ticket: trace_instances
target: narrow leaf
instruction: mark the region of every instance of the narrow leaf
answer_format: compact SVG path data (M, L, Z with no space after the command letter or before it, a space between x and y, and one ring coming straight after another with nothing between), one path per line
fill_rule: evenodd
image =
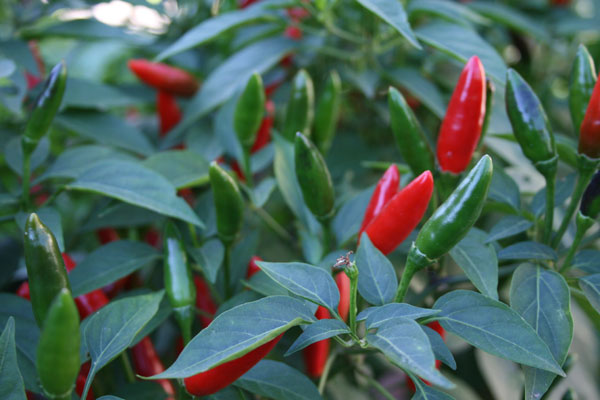
M579 279L579 283L587 298L591 305L600 313L600 273L590 275Z
M350 333L349 329L345 323L335 319L322 319L306 327L306 328L303 332L290 347L285 354L286 357L308 346L313 343L336 336L341 334Z
M441 310L427 309L418 307L403 303L391 303L383 306L367 308L359 313L357 317L357 321L366 320L366 325L367 329L376 328L388 321L395 318L418 319L438 314Z
M439 360L451 368L451 369L456 370L457 366L453 356L442 338L439 333L432 329L427 326L420 326L427 335L433 351L435 358Z
M394 299L398 284L395 269L389 260L372 243L367 234L363 234L361 238L361 243L358 249L355 262L359 271L358 280L358 290L363 298L373 305L382 305L392 302Z
M361 5L385 21L395 29L416 48L420 49L421 47L411 28L407 18L407 15L401 2L396 0L357 0Z
M14 318L10 317L0 337L0 398L8 400L23 400L27 398L25 394L23 379L19 370L17 362L17 357L15 341L15 322Z
M498 252L498 258L501 260L557 260L557 254L553 249L546 245L541 243L530 241L526 241L513 244L503 249Z
M600 251L596 250L586 249L585 250L579 251L575 257L571 265L571 268L576 268L581 270L590 274L600 273Z
M503 218L490 230L486 243L502 239L513 236L520 233L524 232L532 226L534 223L522 217L513 215L508 215Z

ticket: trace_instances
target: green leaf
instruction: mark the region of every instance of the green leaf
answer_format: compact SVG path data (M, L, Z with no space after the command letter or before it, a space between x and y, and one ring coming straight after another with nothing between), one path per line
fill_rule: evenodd
M252 201L255 206L261 208L264 206L277 186L276 180L270 177L267 177L260 182L256 186L252 192Z
M284 363L270 360L262 360L239 379L235 381L234 385L262 397L275 400L317 400L322 399L316 386L310 379L300 372Z
M306 327L302 334L297 338L284 355L286 357L316 342L327 339L337 335L351 333L347 325L341 321L334 319L321 319Z
M377 328L378 327L389 320L397 318L416 319L427 317L434 315L440 312L439 310L421 308L404 303L391 303L383 306L367 308L359 313L357 317L357 321L366 320L366 325L367 329Z
M69 274L69 278L71 285L74 297L85 294L114 282L119 279L124 277L160 258L160 254L151 246L145 243L133 241L122 240L109 243L97 249L91 253Z
M261 1L260 3L254 4L244 9L227 12L205 20L187 32L159 54L156 58L160 61L192 48L206 43L218 37L222 34L238 27L257 22L266 22L280 19L274 11L269 10L269 6L274 6L281 1Z
M405 370L412 372L425 379L437 385L451 389L454 385L439 372L435 367L435 358L428 337L423 331L418 323L410 319L400 317L389 320L379 326L376 333L368 333L366 337L368 344L382 351L385 356L394 364Z
M136 335L128 347L130 348L136 345L143 339L148 336L158 328L165 323L165 321L169 318L173 311L167 296L164 296L160 302L158 309L154 316L150 320ZM129 291L125 294L126 298L136 296L142 294L146 294L153 293L148 289L136 289L138 290Z
M507 174L504 171L501 167L495 167L493 173L488 196L489 199L495 201L511 206L515 211L519 211L521 207L520 193L516 182Z
M447 394L429 386L417 379L412 379L416 387L416 391L415 395L410 400L455 400L454 397Z
M481 293L498 301L498 262L495 249L491 244L486 244L487 233L473 227L469 232L450 252L451 257L456 263L465 273L469 279Z
M134 161L135 157L111 148L98 145L85 145L67 149L59 155L55 162L34 182L41 182L50 178L69 178L74 179L97 162L108 160L121 160Z
M272 340L293 326L314 321L314 315L302 300L284 296L272 296L238 306L226 311L215 318L211 324L194 337L181 353L177 359L166 371L152 377L152 379L173 378L181 378L191 376L210 369L231 360L241 357L256 348Z
M392 302L394 299L398 285L396 273L394 268L390 261L374 246L366 233L361 236L361 243L358 249L355 261L359 271L358 280L358 290L362 297L370 303L374 305L383 305Z
M388 72L389 78L396 83L407 90L412 95L422 102L425 106L439 118L441 119L445 116L446 105L437 86L428 80L416 68L403 67L394 69Z
M278 187L287 205L296 216L311 233L316 233L319 229L319 224L315 218L305 205L303 198L302 193L296 178L294 158L294 148L293 144L284 139L280 135L273 135L275 146L274 173L277 181Z
M20 176L22 176L23 161L23 156L21 144L21 136L15 136L6 143L4 150L4 156L7 164L14 172ZM32 154L30 164L31 171L34 171L44 163L50 153L50 142L47 137L43 137Z
M325 307L331 312L337 315L337 308L340 298L340 293L330 273L327 272L321 268L307 264L295 262L289 263L274 263L262 261L257 261L257 265L273 280L291 292L301 297Z
M471 344L493 355L526 365L542 369L565 376L560 367L554 359L548 347L526 321L512 309L500 302L472 291L455 290L439 298L433 307L442 311L437 317L444 329L462 338Z
M573 321L570 310L570 296L568 284L561 275L553 271L529 264L522 264L513 274L510 290L510 296L511 308L521 315L533 328L549 348L555 360L562 365L566 359L573 335ZM546 371L530 367L524 367L525 383L525 398L533 400L542 398L557 375Z
M39 340L40 332L34 317L30 302L15 295L4 293L0 293L0 320L0 326L5 326L10 318L14 318L16 323L16 334L15 336L18 365L24 380L27 390L33 391L38 393L42 390L38 383L37 373L35 364L37 344Z
M554 201L554 207L560 207L572 193L574 189L577 175L576 173L571 173L565 177L557 180ZM545 210L546 196L545 186L541 190L536 193L529 206L530 209L536 217L540 217Z
M576 268L588 273L589 274L593 274L600 273L600 251L588 249L584 249L577 253L571 265L571 268Z
M153 171L146 168L139 164L126 161L104 161L96 164L79 175L75 181L67 185L67 189L88 191L101 194L135 205L146 208L161 214L177 218L203 228L203 223L183 199L177 196L175 189L165 178Z
M534 223L520 216L512 215L507 215L500 220L490 231L485 243L489 243L498 240L513 236L520 233L524 232L532 226Z
M158 173L164 177L177 189L203 185L209 182L208 174L209 162L196 153L186 150L174 150L170 151L165 151L154 154L142 162L142 165Z
M81 227L81 231L89 231L107 227L111 227L116 229L121 228L129 228L139 226L148 225L165 218L159 214L144 208L138 207L130 204L113 201L111 205L107 208L103 208L97 209L88 222Z
M150 320L156 314L159 305L164 295L164 290L155 293L127 298L111 302L89 317L88 321L83 328L83 338L91 359L91 365L82 398L86 398L90 386L97 372L109 362L115 358L128 347L137 334Z
M10 316L0 337L0 398L8 400L15 400L26 399L23 380L17 364L17 357L15 341L15 319Z
M198 264L209 281L214 284L216 281L218 272L223 261L225 249L221 241L217 238L206 241L201 248L193 248L189 250L190 254Z
M579 283L581 288L582 289L591 305L600 313L600 273L590 275L579 279Z
M528 259L537 260L557 260L557 253L550 247L541 243L530 241L526 241L513 244L503 249L498 252L498 259L503 260L524 260Z
M279 295L284 296L288 296L290 295L289 291L281 286L272 279L265 273L261 271L259 271L252 276L249 281L246 282L246 286L250 289L264 296L274 296Z
M97 143L118 147L145 156L151 155L154 151L153 147L146 136L135 127L128 124L120 118L114 115L108 113L97 111L68 111L56 116L55 123L64 129L72 131L80 135Z
M489 75L499 83L503 87L505 83L506 67L503 60L493 47L484 40L475 32L461 26L445 22L434 22L421 26L415 31L418 38L427 44L437 49L462 62L465 62L474 55L478 56L483 64L487 75Z
M37 210L36 212L43 223L50 229L56 240L59 248L61 251L65 251L64 238L63 239L62 221L61 217L57 210L51 207L45 207ZM23 233L24 231L26 221L30 214L22 211L15 216L17 224Z
M198 120L231 97L241 85L245 83L254 72L261 74L275 65L286 55L294 51L298 45L295 41L280 37L276 37L263 40L252 44L236 53L216 68L207 78L204 82L201 89L189 103L183 112L184 117L180 123L173 129L161 144L161 148L168 148L178 143L185 130L195 124Z
M421 328L426 334L432 347L433 352L436 359L439 360L451 368L451 369L456 370L457 366L452 354L444 342L444 341L440 334L433 329L427 326L421 325Z
M480 14L494 21L513 29L518 32L532 35L537 39L547 43L551 43L551 38L545 27L541 24L517 11L517 7L512 7L499 3L477 1L469 4L468 7L474 10Z
M130 97L124 90L89 80L69 77L67 81L66 87L62 104L64 108L72 107L83 108L93 108L103 110L114 107L121 107L134 105L138 105L140 101L134 97Z
M412 30L408 21L406 13L401 2L396 0L357 0L361 5L385 21L400 33L412 45L418 49L422 49Z
M40 24L36 27L31 27L24 30L23 35L29 38L46 37L57 37L81 39L110 39L129 42L135 44L142 45L150 43L151 37L145 37L128 33L124 28L107 25L93 18L84 19L80 18L71 20L63 21L50 25L44 24Z
M336 242L341 245L347 242L358 233L361 225L361 218L357 218L357 216L363 216L365 212L375 187L372 187L362 191L344 203L338 211L335 216L332 223L332 228L336 238Z
M413 0L408 5L407 10L411 19L424 15L432 15L448 21L457 23L470 28L471 23L484 24L489 22L477 13L471 10L465 6L460 4L443 0Z

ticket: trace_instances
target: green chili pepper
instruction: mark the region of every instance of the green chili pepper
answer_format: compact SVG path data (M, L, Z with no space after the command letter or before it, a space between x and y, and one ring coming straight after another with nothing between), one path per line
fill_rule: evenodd
M326 154L330 148L335 132L337 122L339 118L341 101L341 81L337 71L331 71L325 90L321 95L318 102L315 115L313 141L322 154Z
M396 89L390 86L388 100L392 131L394 134L398 148L402 156L411 169L416 177L426 170L434 171L435 164L433 152L429 143L421 127L412 110L401 93Z
M569 108L576 134L578 137L581 124L584 118L587 107L597 79L594 62L588 51L584 45L580 45L571 71L569 97Z
M209 171L210 180L213 191L213 196L217 219L217 232L220 239L227 245L232 243L241 229L243 221L244 205L243 199L237 184L233 178L222 168L216 162L212 162Z
M551 127L545 112L538 98L531 88L516 71L509 69L507 73L506 96L506 108L515 136L527 158L532 161L535 166L544 176L549 169L555 168L557 161L557 154L555 142Z
M47 79L41 92L35 102L33 110L26 125L24 134L22 138L22 146L24 155L29 155L34 151L38 143L45 134L50 126L54 117L58 110L62 100L66 84L66 65L63 61L55 66L51 71Z
M185 344L191 339L192 327L195 316L195 308L196 292L191 271L189 267L185 250L181 241L179 232L172 222L168 222L164 231L164 249L165 253L164 262L164 271L165 287L169 301L174 311L176 320L180 326Z
M309 74L305 70L301 70L294 76L293 85L289 101L287 106L285 119L282 134L287 139L292 141L296 132L302 132L304 135L309 136L313 118L314 96L313 82Z
M486 110L482 127L481 135L480 136L478 146L482 144L486 133L488 129L491 118L492 112L494 94L496 89L491 79L487 78L486 81L486 103L485 110Z
M42 327L51 303L58 293L65 288L70 290L70 286L62 256L54 236L47 226L42 223L36 213L31 213L25 224L24 244L25 261L28 275L32 307L38 326Z
M433 214L421 229L410 250L397 294L396 301L401 302L407 290L413 275L420 269L429 265L453 248L468 232L478 218L485 202L492 177L493 167L492 160L488 155L484 155L468 174L460 183L448 198Z
M330 174L326 164L321 154L312 142L302 134L299 131L296 135L295 146L295 170L297 179L300 186L305 203L311 212L318 218L322 220L326 219L331 216L334 206L334 190Z
M262 80L260 74L254 73L249 80L237 103L234 115L234 129L241 144L244 149L249 150L254 144L258 130L261 124L265 107L265 95Z
M79 317L77 308L69 290L64 287L53 300L49 306L46 318L43 324L37 350L36 366L40 382L46 396L52 399L71 399L71 394L80 369L80 340Z

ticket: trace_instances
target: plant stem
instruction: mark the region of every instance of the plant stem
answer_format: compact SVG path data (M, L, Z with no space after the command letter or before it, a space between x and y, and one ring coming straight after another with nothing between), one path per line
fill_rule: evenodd
M255 206L251 204L250 206L252 209L265 223L268 226L276 233L285 240L291 243L295 243L292 237L273 217L261 208Z
M559 245L562 238L567 229L570 222L578 206L586 187L587 187L593 176L594 171L589 169L583 169L579 168L579 173L575 188L572 194L569 205L565 213L565 215L560 226L551 243L553 248L555 248Z
M228 300L231 296L230 280L231 256L231 243L225 244L224 261L223 259L224 265L224 288L225 300Z
M122 352L120 357L125 374L125 376L128 382L131 383L135 382L136 378L135 379L135 374L131 365L131 363L128 357L127 356L126 352Z
M554 206L555 184L555 180L556 174L555 170L545 175L546 185L546 202L545 219L543 235L543 243L549 244L551 238L553 222Z
M569 249L569 251L564 261L562 266L558 272L562 274L567 271L570 266L576 252L584 236L587 231L593 224L594 220L588 217L584 216L579 212L576 218L576 223L577 229L575 238Z
M401 279L396 295L395 302L400 303L403 301L406 294L408 290L412 278L417 271L417 267L409 258L406 263L405 268L402 274Z
M24 205L26 210L28 210L30 206L30 197L29 199L30 191L31 159L31 153L24 153L23 156L22 182L22 197Z
M323 247L322 252L324 255L329 253L331 246L332 242L331 223L331 218L327 218L320 220L322 230L322 245Z
M248 149L243 149L242 160L242 166L244 174L246 180L246 184L249 188L253 188L253 179L251 167L250 150Z
M355 335L357 334L357 325L356 321L357 313L357 290L358 276L357 274L353 277L354 278L350 277L351 282L350 297L349 322L349 325L352 333Z
M327 381L328 376L334 361L337 356L337 352L335 350L328 358L324 367L323 373L319 381L318 388L319 393L322 395Z

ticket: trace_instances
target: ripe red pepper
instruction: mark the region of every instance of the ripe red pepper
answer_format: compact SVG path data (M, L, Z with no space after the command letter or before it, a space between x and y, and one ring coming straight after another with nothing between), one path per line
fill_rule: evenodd
M335 277L335 281L339 291L340 295L340 301L338 307L338 312L341 318L345 321L347 321L350 305L350 296L351 284L350 279L345 272L339 272Z
M177 103L174 95L164 91L158 91L157 93L156 104L158 113L160 130L160 137L165 136L173 127L179 123L182 117L181 111Z
M584 154L592 158L600 158L600 78L596 82L586 110L584 118L581 124L578 149L579 153Z
M303 349L303 356L307 374L313 378L319 378L322 374L329 354L330 346L330 339L325 339L312 344ZM332 317L326 308L319 306L315 314L316 318L320 320L323 319L329 319Z
M433 191L433 179L430 171L425 171L404 188L393 196L386 204L384 208L375 216L365 230L373 244L377 248L384 254L388 254L404 241L416 227L424 215Z
M135 371L139 376L150 376L158 374L165 370L164 366L157 354L154 346L149 337L144 337L141 341L131 348L131 353ZM175 399L175 391L171 382L166 379L156 380L163 388L171 400Z
M213 317L217 310L217 307L212 298L210 290L208 286L202 278L198 276L194 276L194 283L196 287L196 308L203 312L199 314L200 320L203 328L207 327L212 321Z
M442 171L458 174L464 171L468 165L479 141L486 111L486 83L485 72L482 64L476 55L469 59L460 76L449 103L441 126L437 144L437 159Z
M251 149L251 153L255 153L264 147L269 143L270 139L270 134L274 119L275 115L275 103L271 100L267 100L265 104L266 114L262 121L260 126L254 143Z
M143 59L133 59L128 62L129 68L137 77L145 83L159 90L175 95L185 97L190 97L195 94L199 87L199 85L195 77L182 69L170 66L166 64L153 62Z
M398 191L400 179L400 175L396 165L392 164L380 179L373 193L364 215L362 224L359 231L358 236L360 241L360 237L366 228Z
M246 279L250 279L254 274L260 271L260 267L255 263L258 261L262 261L262 259L261 258L257 256L253 256L249 261L247 270Z
M241 357L230 361L204 372L185 378L184 383L186 388L189 393L195 396L204 396L212 394L228 386L249 370L267 355L271 351L281 338L283 333L274 339L253 350Z

